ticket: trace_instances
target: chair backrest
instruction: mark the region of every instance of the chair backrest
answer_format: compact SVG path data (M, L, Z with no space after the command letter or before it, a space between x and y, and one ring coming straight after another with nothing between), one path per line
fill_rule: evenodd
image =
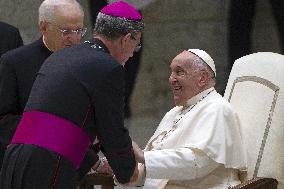
M246 180L255 177L268 177L277 179L279 183L278 188L284 189L284 103L284 55L268 52L260 52L245 56L236 60L232 69L227 85L224 97L233 105L239 115L242 124L241 129L242 134L247 152L248 160L248 172Z

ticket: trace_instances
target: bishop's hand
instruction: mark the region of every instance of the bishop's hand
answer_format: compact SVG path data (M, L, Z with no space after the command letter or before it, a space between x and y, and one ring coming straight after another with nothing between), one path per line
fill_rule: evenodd
M134 151L135 157L137 162L145 164L143 163L145 163L144 154L143 150L138 146L136 142L132 141L132 146Z

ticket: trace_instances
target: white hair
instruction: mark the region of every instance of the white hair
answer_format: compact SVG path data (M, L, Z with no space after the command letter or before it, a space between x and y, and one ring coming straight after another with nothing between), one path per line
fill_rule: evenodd
M75 0L44 0L41 4L38 11L39 11L39 22L42 21L52 22L54 20L55 8L59 6L72 5L74 5L78 7L81 12L82 16L84 16L84 12L82 6Z

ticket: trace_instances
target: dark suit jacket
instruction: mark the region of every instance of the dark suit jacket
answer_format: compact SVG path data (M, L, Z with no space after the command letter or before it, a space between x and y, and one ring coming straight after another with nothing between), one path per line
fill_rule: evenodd
M23 45L23 42L18 29L17 28L6 23L0 22L0 58L1 56L1 55L10 50L14 49Z
M9 143L12 137L20 119L29 96L30 91L34 82L37 73L41 66L44 61L51 53L43 44L42 37L40 39L28 45L23 46L19 48L9 51L1 56L0 61L0 139L0 143L2 147L6 147ZM0 167L2 163L2 158L4 151L0 155Z

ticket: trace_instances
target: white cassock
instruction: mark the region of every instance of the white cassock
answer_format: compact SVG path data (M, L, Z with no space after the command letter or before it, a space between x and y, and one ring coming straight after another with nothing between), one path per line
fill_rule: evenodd
M144 179L144 189L215 189L226 188L240 183L238 176L238 170L246 170L246 157L239 129L239 121L238 117L228 102L212 88L202 92L189 100L186 107L177 106L170 110L163 118L154 134L149 141L144 151L145 164L139 164L139 173L140 181Z

